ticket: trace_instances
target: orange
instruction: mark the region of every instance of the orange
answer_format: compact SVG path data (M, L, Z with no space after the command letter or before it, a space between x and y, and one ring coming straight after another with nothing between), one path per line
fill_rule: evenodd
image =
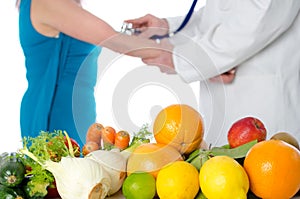
M183 159L180 153L174 148L170 146L162 144L154 143L146 143L137 147L129 157L127 163L127 175L129 175L134 172L147 172L151 174L156 178L157 174L160 170L164 166L177 160L183 160Z
M200 147L203 138L204 132L204 128L202 116L193 108L187 105L181 104L175 104L167 107L160 111L156 117L153 125L153 129L154 137L157 143L167 144L172 146L176 148L181 154L188 154Z
M266 140L258 143L251 148L248 152L245 158L244 163L244 167L248 175L250 182L250 190L257 196L266 199L288 199L293 197L297 192L300 188L300 153L295 147L280 140Z

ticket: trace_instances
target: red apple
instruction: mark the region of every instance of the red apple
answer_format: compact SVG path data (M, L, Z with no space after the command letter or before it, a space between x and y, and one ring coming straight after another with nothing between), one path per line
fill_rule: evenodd
M227 136L228 142L231 148L234 148L254 140L256 140L259 142L267 139L266 138L267 133L264 125L259 119L252 117L246 117L239 120L234 123L233 124L229 130Z

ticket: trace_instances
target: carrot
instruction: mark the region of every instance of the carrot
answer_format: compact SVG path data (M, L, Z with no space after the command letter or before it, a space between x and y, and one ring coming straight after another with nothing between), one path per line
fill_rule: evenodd
M90 141L88 143L87 141L83 147L82 152L83 156L85 156L91 152L97 150L101 149L100 148L100 147L96 142Z
M102 134L102 140L104 149L110 150L113 146L115 142L115 138L116 132L114 128L110 126L106 126L106 127L102 129L101 136Z
M126 149L129 145L130 140L130 136L128 132L126 131L121 131L117 132L117 133L115 137L115 144L114 142L115 147L120 148L118 149L122 150Z
M86 137L86 143L90 142L93 141L91 142L96 142L99 146L100 149L101 147L101 132L103 128L104 128L102 124L98 123L92 123L94 124L90 125L89 129L87 130Z

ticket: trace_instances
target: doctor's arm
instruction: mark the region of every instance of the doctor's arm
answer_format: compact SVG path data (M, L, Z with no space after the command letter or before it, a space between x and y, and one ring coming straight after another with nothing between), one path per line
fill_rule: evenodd
M134 19L126 20L125 22L133 24L133 28L138 29L142 33L138 36L148 38L154 35L163 35L168 33L173 32L179 27L184 20L185 16L181 16L165 18L159 18L150 14L145 14L147 15ZM188 23L178 34L185 36L183 37L178 37L174 36L170 38L170 45L178 45L187 41L187 38L195 37L200 35L200 32L198 24L201 23L203 8L194 12ZM168 73L174 73L174 64L172 59L172 55L170 51L165 51L161 53L161 56L156 57L144 58L143 62L150 65L153 64L159 66L161 72ZM230 83L234 80L235 74L236 69L232 69L222 74L209 79L214 82ZM172 49L171 47L167 49Z
M144 16L136 19L128 20L124 21L133 24L133 28L140 30L142 32L139 36L148 38L155 34L159 35L163 35L169 32L174 32L181 24L185 17L186 16L181 16L165 18L159 18L154 16L150 14ZM187 38L190 38L201 35L198 24L201 23L203 8L199 10L194 12L188 23L184 28L184 29L180 31L179 35L184 35L184 37L180 36L174 36L169 39L171 43L170 45L178 45L187 41ZM172 74L174 73L174 64L172 59L172 55L171 51L165 51L161 53L161 56L156 57L144 58L143 62L150 65L153 64L160 67L161 72ZM235 68L216 76L211 78L210 81L214 82L231 83L234 79L236 70ZM166 40L164 43L168 43ZM161 27L157 28L154 27Z
M300 1L294 0L285 1L279 0L260 1L256 0L246 1L233 0L228 12L217 11L209 14L215 17L222 19L219 23L213 24L209 24L209 28L201 37L193 38L181 45L174 47L173 54L173 60L176 72L187 82L199 81L208 79L223 73L232 69L258 53L280 36L288 29L293 22L299 11ZM227 13L230 12L230 17Z
M199 24L201 24L202 17L203 13L203 7L197 11L194 12L191 18L185 27L185 28L180 31L179 36L175 36L169 39L173 45L178 45L183 44L188 41L188 39L196 37L201 37L202 34L200 28ZM233 68L221 74L213 77L209 79L211 82L228 84L233 82L234 78L235 78L236 68ZM174 17L166 18L167 21L171 32L176 30L180 25L180 24L184 19L183 15L182 17ZM172 68L176 67L173 64Z

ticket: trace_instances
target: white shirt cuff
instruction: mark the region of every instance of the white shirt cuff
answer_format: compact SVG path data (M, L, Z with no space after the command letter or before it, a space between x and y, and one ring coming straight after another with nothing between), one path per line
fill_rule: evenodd
M173 51L173 59L176 72L177 72L184 81L188 83L196 81L202 81L217 75L219 72L217 68L212 61L205 51L197 43L193 41L190 41L182 45L175 46L174 50Z

